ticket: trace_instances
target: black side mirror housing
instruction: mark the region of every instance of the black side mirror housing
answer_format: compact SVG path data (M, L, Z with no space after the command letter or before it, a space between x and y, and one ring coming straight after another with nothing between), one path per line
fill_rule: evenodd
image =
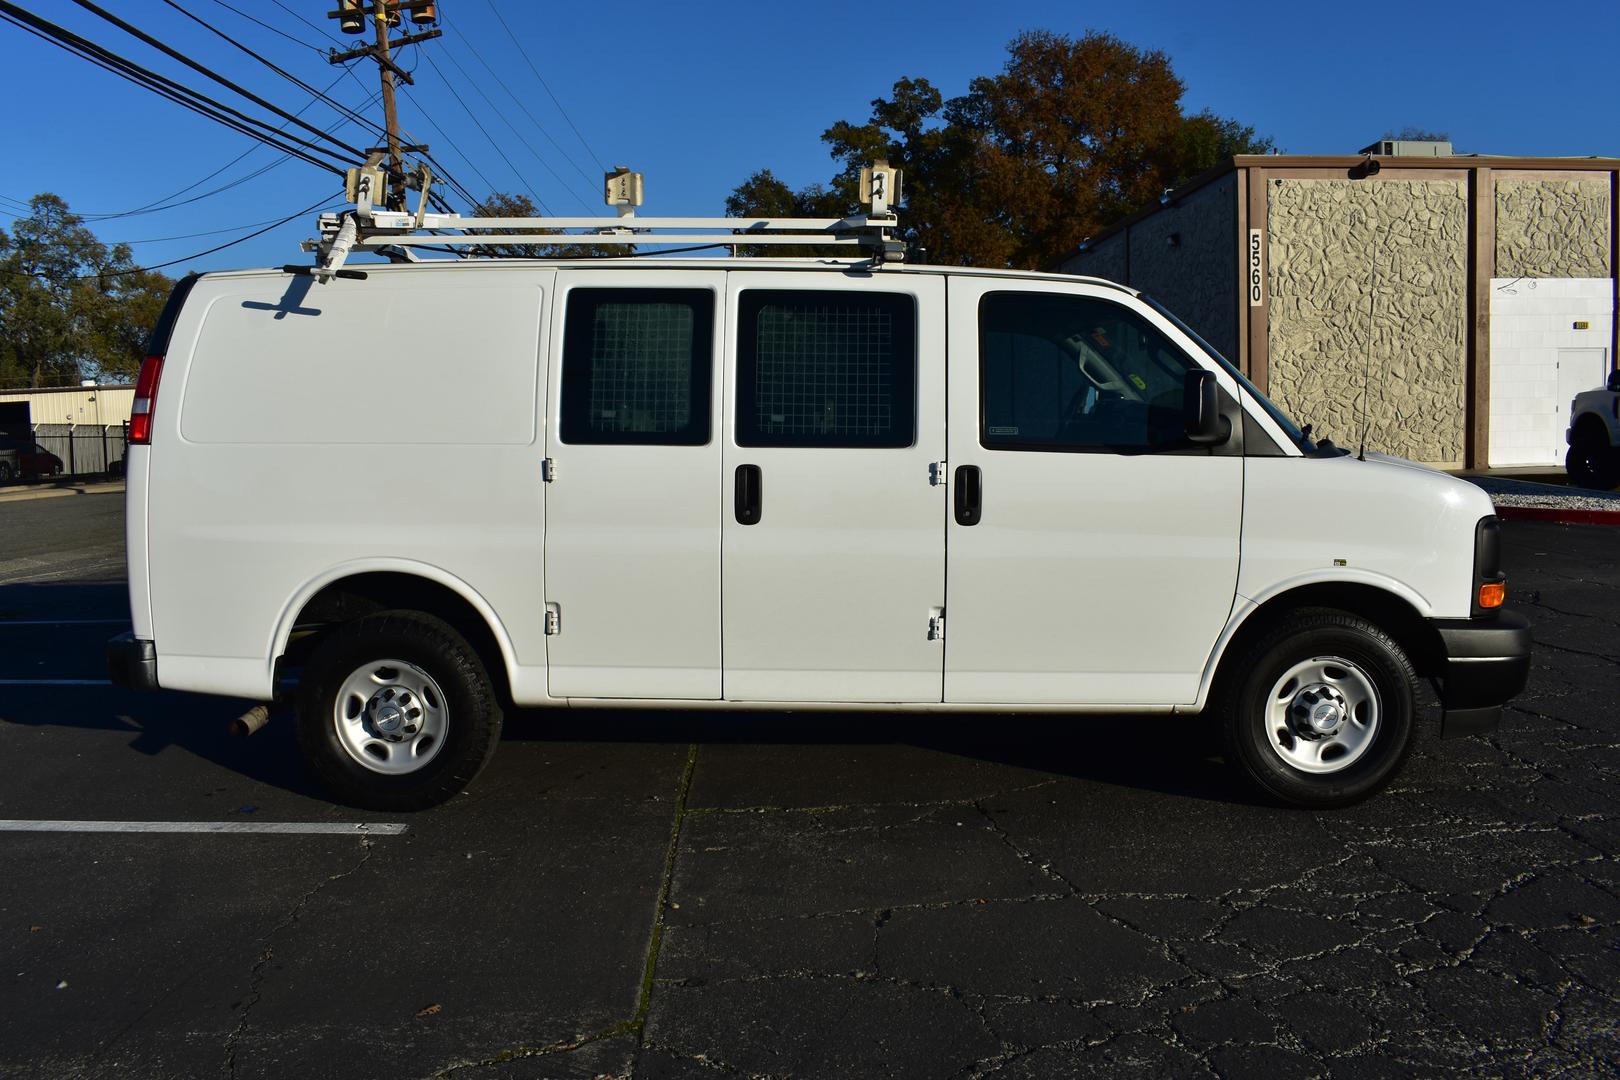
M1223 444L1231 437L1231 422L1220 413L1218 384L1214 372L1200 369L1186 373L1184 388L1184 408L1187 439L1195 445L1210 446Z
M1610 372L1607 378L1606 385L1607 390L1613 392L1620 392L1620 368Z

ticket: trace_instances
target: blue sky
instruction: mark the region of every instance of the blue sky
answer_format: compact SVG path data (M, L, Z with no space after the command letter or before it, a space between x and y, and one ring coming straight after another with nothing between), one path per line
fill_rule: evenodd
M439 7L447 37L405 52L418 83L401 102L401 123L477 195L487 189L531 191L555 213L600 213L598 164L627 164L647 174L647 214L718 215L726 192L755 169L767 166L794 185L828 178L832 167L818 135L835 120L865 121L870 103L901 76L927 77L948 97L1004 64L1006 43L1021 30L1039 28L1075 35L1095 28L1168 53L1185 86L1188 112L1208 108L1251 124L1289 153L1348 153L1405 124L1448 130L1460 152L1544 155L1620 155L1620 121L1612 78L1620 41L1620 4L1613 0L1562 0L1555 5L1485 2L1320 4L915 2L790 4L652 3L579 4L493 0L568 114L562 116L484 0L445 0ZM9 226L13 201L53 190L81 213L116 213L162 200L254 147L248 139L143 91L9 25L0 24L0 91L10 105L0 141L0 226ZM224 192L171 210L91 222L104 241L132 241L143 266L190 256L337 192L337 179L261 146L189 196L241 177ZM294 11L336 38L325 0L177 0L181 5L320 88L339 77L332 95L357 108L376 92L376 70L366 63L344 78L318 52L335 43L293 15ZM310 99L159 0L99 0L109 10L292 111ZM240 105L224 91L65 0L24 0L25 7L151 68ZM312 232L312 214L223 252L183 262L167 272L303 261L296 242ZM304 116L324 129L338 118L318 104ZM298 40L290 40L241 18L227 1ZM493 144L450 91L446 76L494 140ZM360 146L361 131L350 125L341 134Z

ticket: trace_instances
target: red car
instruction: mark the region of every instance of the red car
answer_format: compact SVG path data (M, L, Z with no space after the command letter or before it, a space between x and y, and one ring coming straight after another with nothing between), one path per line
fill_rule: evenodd
M63 470L63 463L60 458L36 443L31 446L18 448L18 474L23 478L43 478L59 475Z

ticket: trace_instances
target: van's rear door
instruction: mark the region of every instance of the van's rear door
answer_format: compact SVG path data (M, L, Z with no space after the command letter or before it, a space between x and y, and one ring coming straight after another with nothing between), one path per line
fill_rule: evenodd
M546 485L545 579L553 634L548 637L549 691L553 697L669 699L717 699L721 693L720 569L721 467L718 425L720 330L725 299L723 272L594 269L558 272L552 325L546 449L553 477Z

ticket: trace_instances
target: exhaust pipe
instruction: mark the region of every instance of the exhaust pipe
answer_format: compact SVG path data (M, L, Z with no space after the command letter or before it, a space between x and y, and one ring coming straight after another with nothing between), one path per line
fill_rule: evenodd
M251 735L261 729L270 720L270 708L268 704L258 704L229 723L229 729L232 735L243 737Z

